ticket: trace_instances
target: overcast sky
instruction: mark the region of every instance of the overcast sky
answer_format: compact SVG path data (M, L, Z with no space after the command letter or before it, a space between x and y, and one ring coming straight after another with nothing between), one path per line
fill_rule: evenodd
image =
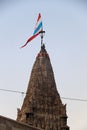
M20 48L33 33L37 17L39 12L41 13L42 17L43 26L46 33L44 37L44 41L46 49L49 54L55 76L56 83L58 91L61 97L87 99L87 0L43 0L45 1L37 0L25 0L27 1L19 0L0 0L0 89L7 89L18 91L26 92L27 86L30 76L31 71L37 55L40 50L40 36L39 36L28 44L25 48L21 49ZM75 101L62 99L63 103L67 105L68 125L70 126L70 130L87 130L87 102ZM25 95L17 93L6 92L0 90L0 115L16 119L17 113L17 108L20 108L22 104Z

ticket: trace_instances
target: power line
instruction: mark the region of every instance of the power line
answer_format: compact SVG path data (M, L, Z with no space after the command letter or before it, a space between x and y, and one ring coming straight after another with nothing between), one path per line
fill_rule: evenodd
M85 99L75 98L65 97L61 97L62 99L71 100L78 101L87 102L87 100Z
M22 91L18 91L7 89L0 89L0 91L8 92L15 93L23 94L27 95L28 94ZM75 98L65 97L61 97L62 99L69 100L78 101L87 102L87 99Z
M25 92L18 91L6 89L0 89L0 91L10 92L15 93L26 94Z

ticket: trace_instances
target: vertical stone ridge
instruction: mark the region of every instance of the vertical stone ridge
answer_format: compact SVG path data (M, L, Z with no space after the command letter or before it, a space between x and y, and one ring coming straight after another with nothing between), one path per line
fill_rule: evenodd
M69 128L67 125L67 124L66 105L63 105L59 94L57 90L55 80L53 71L48 53L47 52L44 45L41 48L41 49L36 58L36 60L33 66L33 68L31 74L30 79L27 90L26 95L24 99L23 105L22 105L21 109L18 109L18 113L17 120L39 128L41 129L50 130L69 130Z

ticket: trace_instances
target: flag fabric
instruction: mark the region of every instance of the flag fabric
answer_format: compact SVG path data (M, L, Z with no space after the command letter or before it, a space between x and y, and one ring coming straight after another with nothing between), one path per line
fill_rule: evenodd
M39 13L38 17L35 28L33 35L37 34L39 32L43 31L42 21L41 18L41 14Z
M25 47L28 43L36 37L42 32L40 31L43 31L42 21L41 18L41 14L39 13L37 21L35 27L34 31L33 36L30 37L22 47L21 45L21 48Z

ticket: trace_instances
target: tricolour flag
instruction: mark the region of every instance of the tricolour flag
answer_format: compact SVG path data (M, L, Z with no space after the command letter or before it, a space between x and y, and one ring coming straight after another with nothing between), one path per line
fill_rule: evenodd
M35 28L33 35L33 36L30 37L22 47L21 45L21 48L25 47L28 43L41 33L43 30L42 22L41 18L41 14L39 13L38 17Z

